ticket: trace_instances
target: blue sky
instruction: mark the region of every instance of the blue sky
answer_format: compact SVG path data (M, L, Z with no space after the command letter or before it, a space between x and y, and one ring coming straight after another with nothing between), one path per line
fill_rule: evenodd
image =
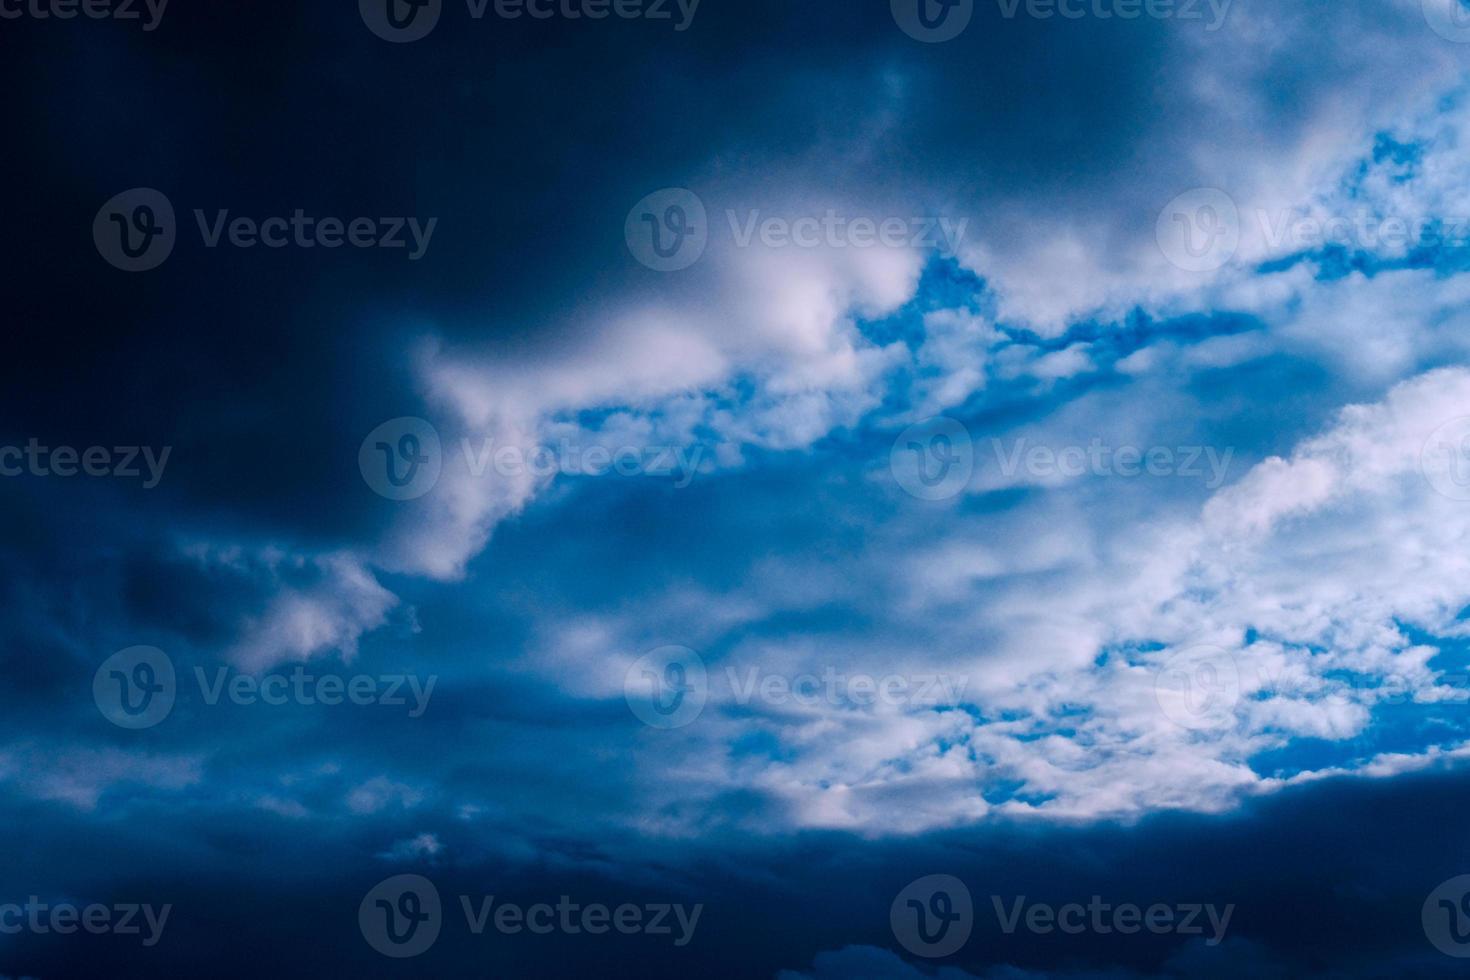
M0 808L11 831L0 877L0 976L312 973L346 964L369 975L566 975L921 978L1450 975L1470 854L1459 837L1470 743L1469 468L1470 38L1454 0L1247 0L1127 17L1128 4L959 4L954 37L927 36L914 4L703 3L657 16L511 18L446 1L427 35L390 44L373 8L165 9L156 26L21 14L5 20L11 354L3 363ZM701 908L687 938L469 929L459 899ZM1232 909L1224 934L1006 931L994 904L1090 900ZM5 903L171 907L157 942L6 925ZM941 955L897 924L906 887L940 874L973 896L969 942ZM427 949L380 956L375 890L404 874L432 882L443 906ZM172 249L127 258L115 237L162 218Z

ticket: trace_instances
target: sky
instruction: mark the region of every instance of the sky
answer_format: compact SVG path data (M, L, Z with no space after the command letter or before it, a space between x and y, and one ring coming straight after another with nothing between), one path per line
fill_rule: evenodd
M0 363L0 978L115 976L759 977L780 980L1452 976L1470 951L1470 380L1470 7L1457 0L740 0L365 0L327 4L0 0L7 227L0 247L9 353Z

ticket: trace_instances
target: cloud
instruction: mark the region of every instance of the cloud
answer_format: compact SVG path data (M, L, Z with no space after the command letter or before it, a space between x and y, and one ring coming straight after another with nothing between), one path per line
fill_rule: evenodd
M1349 406L1283 458L1265 458L1213 493L1202 480L1161 507L1157 479L1138 483L1140 515L1105 474L1048 487L971 527L927 518L912 506L873 533L839 578L827 580L809 555L783 556L778 578L753 576L731 591L694 601L659 592L640 597L636 614L563 621L525 665L573 697L621 700L623 674L638 654L675 637L706 652L710 704L679 740L634 752L635 765L647 775L634 808L664 814L678 801L754 791L767 805L751 815L753 826L839 829L867 834L911 834L1003 816L1060 819L1135 818L1160 808L1223 811L1287 783L1253 767L1256 756L1314 738L1348 747L1371 730L1376 713L1401 702L1424 709L1456 695L1431 664L1443 644L1465 632L1456 616L1470 601L1459 541L1470 535L1470 515L1421 472L1421 454L1431 433L1470 402L1470 371L1443 368L1398 385L1379 402ZM738 697L741 676L818 677L838 673L952 678L961 698L945 704L774 703ZM1160 686L1175 658L1201 648L1217 651L1236 686L1218 726L1173 714ZM805 583L817 603L857 610L874 593L891 599L856 630L824 627L810 635L752 628L798 615L800 591L783 591L783 580ZM1333 773L1374 773L1456 757L1461 736L1449 731L1446 746L1422 745L1427 761L1374 759L1330 767ZM1133 419L1130 439L1179 413L1169 399L1154 399L1150 419ZM1096 420L1101 393L1082 397L1076 415ZM659 820L661 832L682 833L679 820Z
M423 833L411 838L395 841L387 850L376 855L379 859L392 862L406 862L424 859L433 859L443 852L444 846L437 836L431 833Z
M0 780L16 786L26 795L39 800L60 802L84 811L95 810L105 795L116 790L176 792L200 784L204 778L204 756L200 754L174 754L23 742L0 750Z
M360 637L386 623L388 613L398 602L397 597L381 586L363 561L352 554L341 553L281 562L267 558L265 572L276 587L262 611L248 615L236 642L224 655L239 669L257 674L284 663L304 662L318 656L336 653L349 664L356 655Z
M347 796L346 803L349 810L355 815L372 815L393 807L411 809L421 804L425 798L424 791L402 783L395 783L386 777L380 776L371 779L352 789Z
M1123 116L1139 127L1130 152L1054 189L1037 183L1002 189L974 205L976 233L963 254L967 265L989 278L999 295L999 316L1056 337L1083 316L1117 321L1134 305L1156 306L1175 296L1189 297L1218 278L1235 278L1277 251L1267 228L1253 218L1258 209L1274 215L1327 191L1379 129L1399 123L1408 107L1426 106L1459 80L1458 48L1429 30L1418 0L1334 8L1256 0L1236 0L1223 30L1172 30L1150 77L1169 79L1161 89L1129 93L1144 102ZM1183 272L1166 261L1155 240L1155 220L1172 197L1195 188L1223 188L1240 206L1245 219L1234 263L1218 273ZM1355 66L1350 83L1341 66Z

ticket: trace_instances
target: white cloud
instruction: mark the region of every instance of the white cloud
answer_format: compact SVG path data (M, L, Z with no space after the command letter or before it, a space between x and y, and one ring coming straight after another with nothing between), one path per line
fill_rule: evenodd
M0 750L0 782L12 782L25 794L37 799L65 803L81 810L94 810L107 792L120 787L127 787L135 793L139 789L176 792L198 784L203 778L203 757L196 754L165 754L107 748L100 749L21 743Z
M1321 435L1303 441L1288 458L1265 460L1191 510L1181 502L1153 511L1151 520L1121 519L1120 498L1093 495L1094 480L1060 487L972 526L942 523L930 538L916 512L874 534L860 563L811 588L813 602L861 604L876 593L894 598L865 633L777 639L757 634L728 648L720 639L754 616L771 617L787 606L784 592L761 580L695 605L711 615L683 617L673 602L652 595L625 619L597 618L563 631L529 663L578 697L620 699L623 670L660 635L723 652L710 663L710 703L696 724L634 751L645 831L680 835L690 829L670 814L681 802L755 790L769 802L753 826L835 828L867 834L911 833L983 820L990 813L1077 820L1136 816L1159 809L1226 810L1246 796L1309 779L1262 777L1247 762L1253 755L1308 736L1348 744L1366 730L1376 706L1394 697L1428 703L1455 696L1428 665L1437 650L1406 636L1401 623L1444 636L1464 632L1454 618L1470 601L1470 506L1437 493L1418 468L1427 435L1470 402L1470 370L1440 370L1397 386L1379 403L1347 407ZM723 677L752 668L790 678L828 668L912 677L943 672L963 682L960 706L766 703L733 699ZM1202 645L1220 651L1238 674L1235 697L1222 727L1193 728L1168 713L1158 691L1160 671L1176 654ZM1379 759L1341 770L1370 774L1424 763ZM757 734L780 747L770 752L730 753ZM1074 508L1079 495L1108 509ZM802 581L804 558L784 574Z
M1057 337L1075 320L1091 315L1116 321L1134 305L1165 306L1174 298L1189 299L1218 280L1231 281L1251 266L1281 251L1254 214L1260 209L1274 215L1330 193L1380 130L1398 123L1407 107L1425 106L1459 81L1461 49L1428 29L1419 0L1383 4L1289 5L1272 0L1236 0L1223 30L1174 32L1156 76L1167 80L1166 95L1134 110L1143 115L1134 145L1137 151L1110 169L1103 164L1067 186L1024 186L1010 195L972 202L973 230L963 254L967 265L988 279L999 294L1000 318ZM1155 241L1155 220L1172 197L1195 188L1221 188L1237 202L1243 218L1241 240L1233 262L1218 273L1188 273L1168 263ZM1291 77L1290 98L1281 98L1280 78Z
M406 862L429 858L435 858L443 852L444 846L437 836L431 833L423 833L411 838L396 841L385 851L377 855L378 859L394 862Z
M358 641L366 633L386 623L388 613L399 601L392 593L382 587L360 559L347 554L329 554L309 561L316 581L302 586L281 583L262 612L250 617L241 632L240 638L225 656L242 670L259 673L282 663L303 662L325 653L337 653L349 663L356 654Z
M417 807L425 800L425 792L407 784L394 782L383 775L371 779L352 789L347 795L346 802L348 809L356 815L373 815L391 807L410 809Z

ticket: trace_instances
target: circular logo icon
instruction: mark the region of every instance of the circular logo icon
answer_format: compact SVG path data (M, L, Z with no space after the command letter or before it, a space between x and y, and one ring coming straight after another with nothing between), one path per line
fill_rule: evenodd
M114 196L105 203L94 218L93 228L94 244L101 255L110 265L127 272L139 272L151 270L162 264L173 250L178 234L173 206L164 194L152 188L134 188Z
M938 958L951 955L961 949L969 939L974 921L971 893L963 882L952 875L931 875L917 880L905 887L894 900L890 909L890 924L895 937L904 948L914 955L927 958Z
M685 188L667 188L646 196L629 212L625 224L625 237L630 253L643 265L658 272L672 272L686 269L701 258L708 244L709 230L705 206L697 195Z
M1157 219L1156 236L1159 247L1167 260L1178 268L1190 272L1210 272L1222 268L1233 258L1240 244L1241 232L1239 211L1233 199L1223 191L1215 188L1198 188L1179 195L1164 208Z
M421 40L434 30L441 16L443 0L359 0L360 13L365 24L379 38L392 43L405 43Z
M1421 452L1421 472L1434 490L1447 497L1459 501L1470 501L1470 417L1462 417L1450 421L1436 429L1426 442Z
M890 455L890 467L899 486L913 497L932 501L949 499L965 491L974 470L974 446L967 429L957 420L940 416L923 421L905 430L894 443Z
M1436 949L1448 956L1459 958L1470 958L1470 875L1461 875L1443 882L1425 900L1421 914L1422 925L1426 936Z
M1456 43L1470 43L1470 7L1462 0L1422 0L1422 9L1426 20L1432 30L1441 37Z
M625 674L624 689L627 702L634 715L651 727L669 729L684 727L697 719L704 709L708 696L707 672L702 659L694 650L680 646L665 646L649 652L637 660Z
M1236 706L1240 697L1240 679L1238 666L1233 656L1224 650L1212 647L1197 647L1176 653L1157 672L1154 679L1156 701L1167 718L1182 727L1197 730L1211 730L1227 728L1234 724Z
M362 443L359 453L359 467L365 481L372 490L387 499L405 501L419 498L431 491L437 483L442 470L442 452L438 433L430 423L420 418L404 417L388 421L374 429Z
M165 719L171 711L176 697L176 676L171 659L160 649L149 646L135 646L120 651L107 658L95 673L92 685L94 700L103 716L120 727L135 730L153 727Z
M442 925L440 896L434 884L422 875L402 874L385 879L368 892L359 906L359 927L366 941L377 952L392 958L407 958L417 956L429 949L437 939Z
M910 37L925 43L941 43L958 37L968 27L974 12L974 0L891 0L891 10L896 23Z

